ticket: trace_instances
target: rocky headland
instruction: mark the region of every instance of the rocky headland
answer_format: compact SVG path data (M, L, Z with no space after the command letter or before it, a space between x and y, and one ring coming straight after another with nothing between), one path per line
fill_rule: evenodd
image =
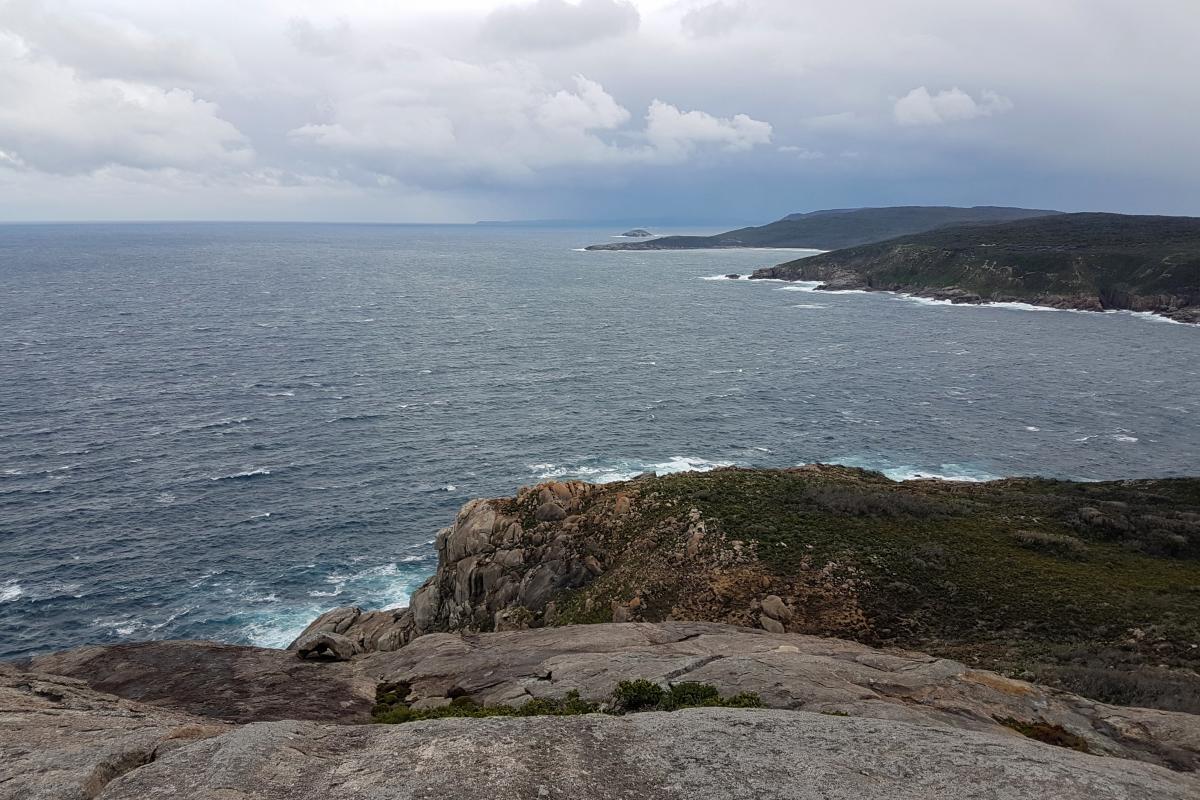
M1053 215L997 224L956 226L840 250L757 270L750 278L821 282L818 290L858 290L898 292L957 303L1019 302L1055 308L1094 311L1124 310L1155 313L1178 322L1200 323L1200 219L1089 213Z
M0 798L337 798L476 797L485 792L517 797L952 798L1192 798L1200 793L1200 479L1081 483L1021 478L972 485L931 480L896 483L874 472L814 465L783 471L727 469L598 485L558 481L524 488L513 497L471 501L437 538L438 570L399 611L332 610L314 622L287 652L201 642L159 642L86 648L0 664ZM689 701L638 707L616 698L665 689Z
M796 248L826 250L850 247L957 224L1001 222L1060 213L1056 211L988 206L969 207L906 206L876 208L834 209L792 214L766 225L747 227L708 236L667 236L640 242L609 243L589 246L587 250L655 250L757 248Z

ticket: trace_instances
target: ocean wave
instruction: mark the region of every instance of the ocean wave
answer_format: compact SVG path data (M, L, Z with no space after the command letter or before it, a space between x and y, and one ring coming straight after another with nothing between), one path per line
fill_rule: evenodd
M21 597L23 593L22 586L13 579L4 583L0 584L0 603L12 602Z
M685 456L673 456L663 461L649 461L634 459L585 459L582 463L570 465L547 463L527 465L529 469L540 480L563 479L585 480L594 483L608 483L627 480L648 472L662 475L693 471L706 471L734 465L733 461L717 461Z
M210 477L212 481L237 480L251 479L271 475L271 470L264 468L259 468L221 476Z
M822 285L822 281L792 281L788 285L776 288L775 291L806 292L813 292L817 291L817 287Z
M791 308L806 309L824 309L829 306L822 304L818 304L802 303L800 304L794 304L790 306Z
M718 275L701 277L702 280L709 281L740 280L748 280L748 276L732 273L727 274L722 274Z
M830 463L876 471L895 481L903 481L933 479L958 482L982 482L996 480L1002 477L979 468L955 463L943 463L933 467L918 465L896 464L874 459L855 457L833 459Z

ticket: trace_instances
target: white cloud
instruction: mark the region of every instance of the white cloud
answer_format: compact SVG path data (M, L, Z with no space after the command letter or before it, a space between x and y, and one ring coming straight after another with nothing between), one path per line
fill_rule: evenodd
M330 26L319 26L307 18L301 17L293 17L287 22L286 35L291 42L300 52L319 57L330 57L343 54L349 50L352 45L352 31L348 21L342 17Z
M565 0L537 0L531 4L507 6L492 12L484 21L483 34L485 39L516 48L555 48L579 45L632 32L638 28L640 16L635 5L627 0L580 0L576 3L570 3Z
M647 115L646 137L654 148L661 152L682 157L698 145L711 144L720 146L729 151L742 151L770 142L773 128L769 123L753 119L744 114L738 114L731 118L719 118L701 111L684 112L674 106L657 100L652 102Z
M145 169L168 167L209 168L246 163L252 155L247 141L233 125L220 117L217 106L197 97L189 89L163 89L151 84L127 80L87 78L71 68L37 55L22 37L0 30L0 147L12 161L49 172L84 172L115 164Z
M924 85L912 90L894 103L894 117L899 124L907 126L938 125L949 122L974 119L1010 111L1013 107L1011 100L990 90L983 90L978 101L957 87L932 95Z

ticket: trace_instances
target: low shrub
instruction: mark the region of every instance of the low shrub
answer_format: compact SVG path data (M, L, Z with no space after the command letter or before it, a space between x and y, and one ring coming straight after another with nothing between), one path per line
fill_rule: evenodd
M403 701L407 692L401 694L391 685L381 685L377 690L377 702L372 712L375 723L397 724L431 719L546 716L563 716L596 713L617 715L650 711L674 711L686 708L707 707L760 708L764 705L756 693L744 693L722 698L715 687L697 682L682 682L665 689L650 681L640 679L620 682L607 703L595 703L583 700L577 691L570 692L561 700L534 698L519 706L502 705L490 706L480 705L468 696L457 697L445 706L426 709L413 709Z

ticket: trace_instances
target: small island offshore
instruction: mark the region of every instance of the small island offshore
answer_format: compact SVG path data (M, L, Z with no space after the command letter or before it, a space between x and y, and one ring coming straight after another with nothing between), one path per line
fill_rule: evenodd
M514 797L1041 797L1050 785L1056 798L1195 798L1200 787L1200 480L1189 478L1086 483L1026 478L967 484L933 479L897 482L865 469L814 465L784 470L718 469L599 485L554 481L522 488L514 497L470 501L437 537L438 569L401 610L337 608L321 616L285 651L187 640L90 647L0 664L4 732L0 798L476 797L482 785Z

